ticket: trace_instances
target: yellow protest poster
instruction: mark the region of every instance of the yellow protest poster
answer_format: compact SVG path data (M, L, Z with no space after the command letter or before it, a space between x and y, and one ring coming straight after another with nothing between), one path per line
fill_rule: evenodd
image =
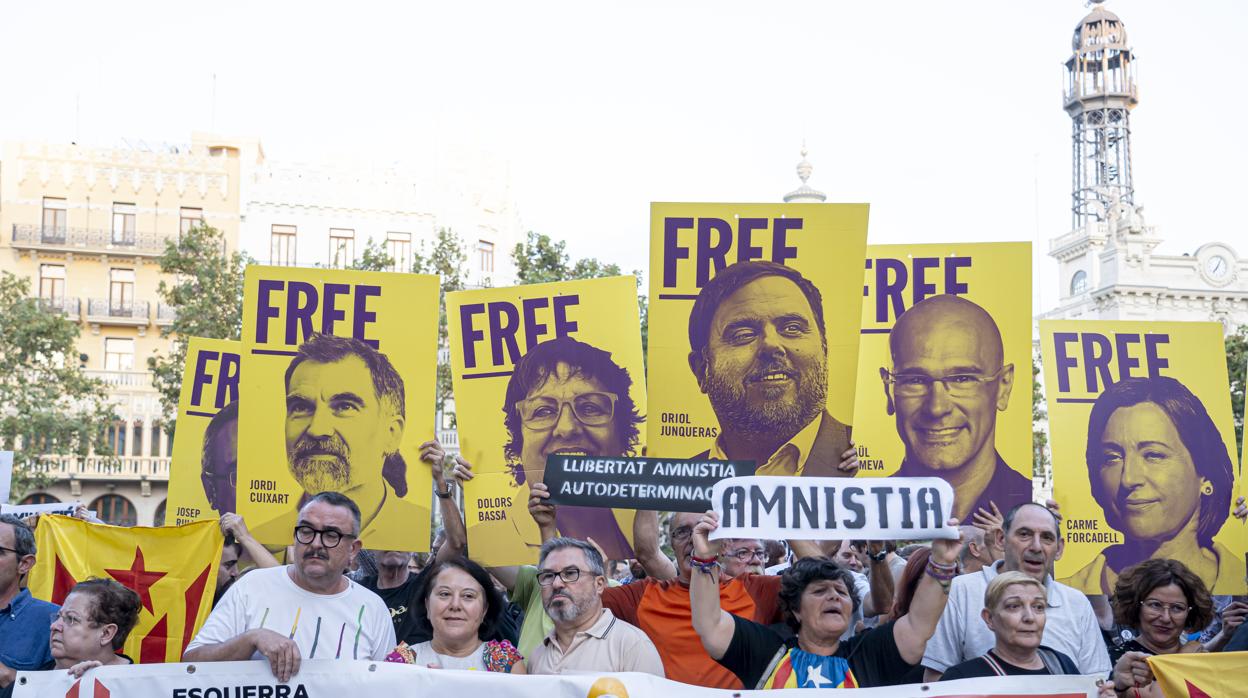
M1032 429L1031 244L1026 242L958 244L868 245L865 269L856 400L853 423L861 476L939 477L951 483L955 493L954 516L969 523L972 511L995 503L1003 513L1016 504L1032 500Z
M258 541L271 546L291 544L301 498L324 491L338 491L352 498L362 511L362 540L366 548L415 551L428 550L432 488L429 466L419 459L419 445L434 436L434 399L438 313L438 277L428 275L262 266L252 265L245 273L237 508Z
M673 458L703 457L755 461L759 475L833 476L849 443L855 391L868 211L867 204L744 204L654 203L651 207L651 246L648 347L650 396L649 456Z
M239 385L242 344L236 341L189 337L174 437L165 523L180 525L195 521L218 518L221 514L234 512L237 476Z
M1214 594L1245 594L1245 557L1248 541L1243 525L1231 516L1241 474L1234 458L1235 441L1222 327L1219 323L1124 321L1041 321L1040 330L1054 474L1054 495L1061 508L1065 551L1057 564L1056 577L1086 593L1111 593L1118 576L1128 567L1149 557L1178 559L1201 577Z
M466 524L472 558L488 565L531 564L542 538L527 508L531 483L542 482L547 457L553 454L608 456L639 455L643 452L647 400L635 276L619 277L461 291L446 296L452 374L461 453L474 467L475 478L466 485L464 495ZM594 539L611 559L631 559L632 511L561 505L555 522L561 535Z

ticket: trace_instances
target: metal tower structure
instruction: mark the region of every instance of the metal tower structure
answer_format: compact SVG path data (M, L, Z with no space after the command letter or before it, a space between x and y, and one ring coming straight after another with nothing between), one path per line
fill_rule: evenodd
M1128 44L1125 28L1118 16L1104 8L1101 0L1092 0L1093 9L1076 27L1073 38L1073 53L1065 64L1064 108L1072 120L1072 228L1079 228L1089 221L1104 221L1112 207L1119 204L1134 204L1131 158L1129 113L1138 103L1134 53Z

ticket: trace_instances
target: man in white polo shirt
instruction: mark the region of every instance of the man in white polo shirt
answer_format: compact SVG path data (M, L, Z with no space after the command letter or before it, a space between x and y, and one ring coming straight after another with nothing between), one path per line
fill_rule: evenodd
M530 674L556 674L586 672L642 672L664 677L662 661L653 643L642 630L616 617L602 605L601 595L606 583L603 557L591 543L574 538L556 537L543 544L540 551L537 578L545 611L554 623L554 629L538 644L529 657L528 670Z
M1073 588L1055 581L1051 573L1054 560L1060 556L1063 546L1057 517L1043 506L1031 502L1015 506L1006 516L1002 528L995 531L999 541L1003 539L1005 558L977 572L963 575L953 580L947 605L932 638L928 641L922 663L925 668L924 681L935 681L951 666L981 656L995 645L995 637L982 618L984 592L990 580L1004 571L1019 571L1032 576L1046 584L1048 605L1043 640L1045 645L1070 656L1083 674L1109 675L1111 664L1094 612L1086 596Z

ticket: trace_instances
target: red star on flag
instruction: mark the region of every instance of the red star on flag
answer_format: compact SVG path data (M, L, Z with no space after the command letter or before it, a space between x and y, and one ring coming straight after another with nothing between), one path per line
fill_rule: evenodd
M1185 680L1186 687L1188 691L1189 698L1211 698L1209 694L1194 685L1189 681Z
M105 572L123 585L133 590L140 596L143 606L150 612L154 613L149 588L166 575L165 572L146 571L142 549L136 546L136 552L134 561L129 569L111 569L105 568Z

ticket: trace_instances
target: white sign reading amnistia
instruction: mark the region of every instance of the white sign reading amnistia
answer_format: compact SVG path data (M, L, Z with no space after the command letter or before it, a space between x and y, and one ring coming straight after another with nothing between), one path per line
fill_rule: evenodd
M11 514L20 517L36 515L57 514L68 516L73 516L76 510L83 503L76 501L69 502L59 502L40 504L12 505L0 503L0 513Z
M958 538L958 528L945 525L951 515L954 495L951 486L943 479L898 477L863 480L844 478L750 476L722 479L712 489L712 508L720 515L720 525L710 538L809 539L833 539L844 538L886 540Z
M66 671L18 672L13 698L108 697L150 696L168 698L312 698L348 695L429 696L505 695L520 698L641 698L655 695L676 698L762 697L775 695L774 691L733 691L705 688L679 683L644 674L579 674L518 677L487 672L451 671L380 662L323 659L302 661L299 671L288 683L277 683L266 661L110 666L92 670L77 682ZM923 685L922 696L929 698L973 695L978 697L1031 696L1038 698L1096 698L1096 677L1066 676L1020 676L960 680ZM920 693L916 685L854 690L854 698L909 698Z

